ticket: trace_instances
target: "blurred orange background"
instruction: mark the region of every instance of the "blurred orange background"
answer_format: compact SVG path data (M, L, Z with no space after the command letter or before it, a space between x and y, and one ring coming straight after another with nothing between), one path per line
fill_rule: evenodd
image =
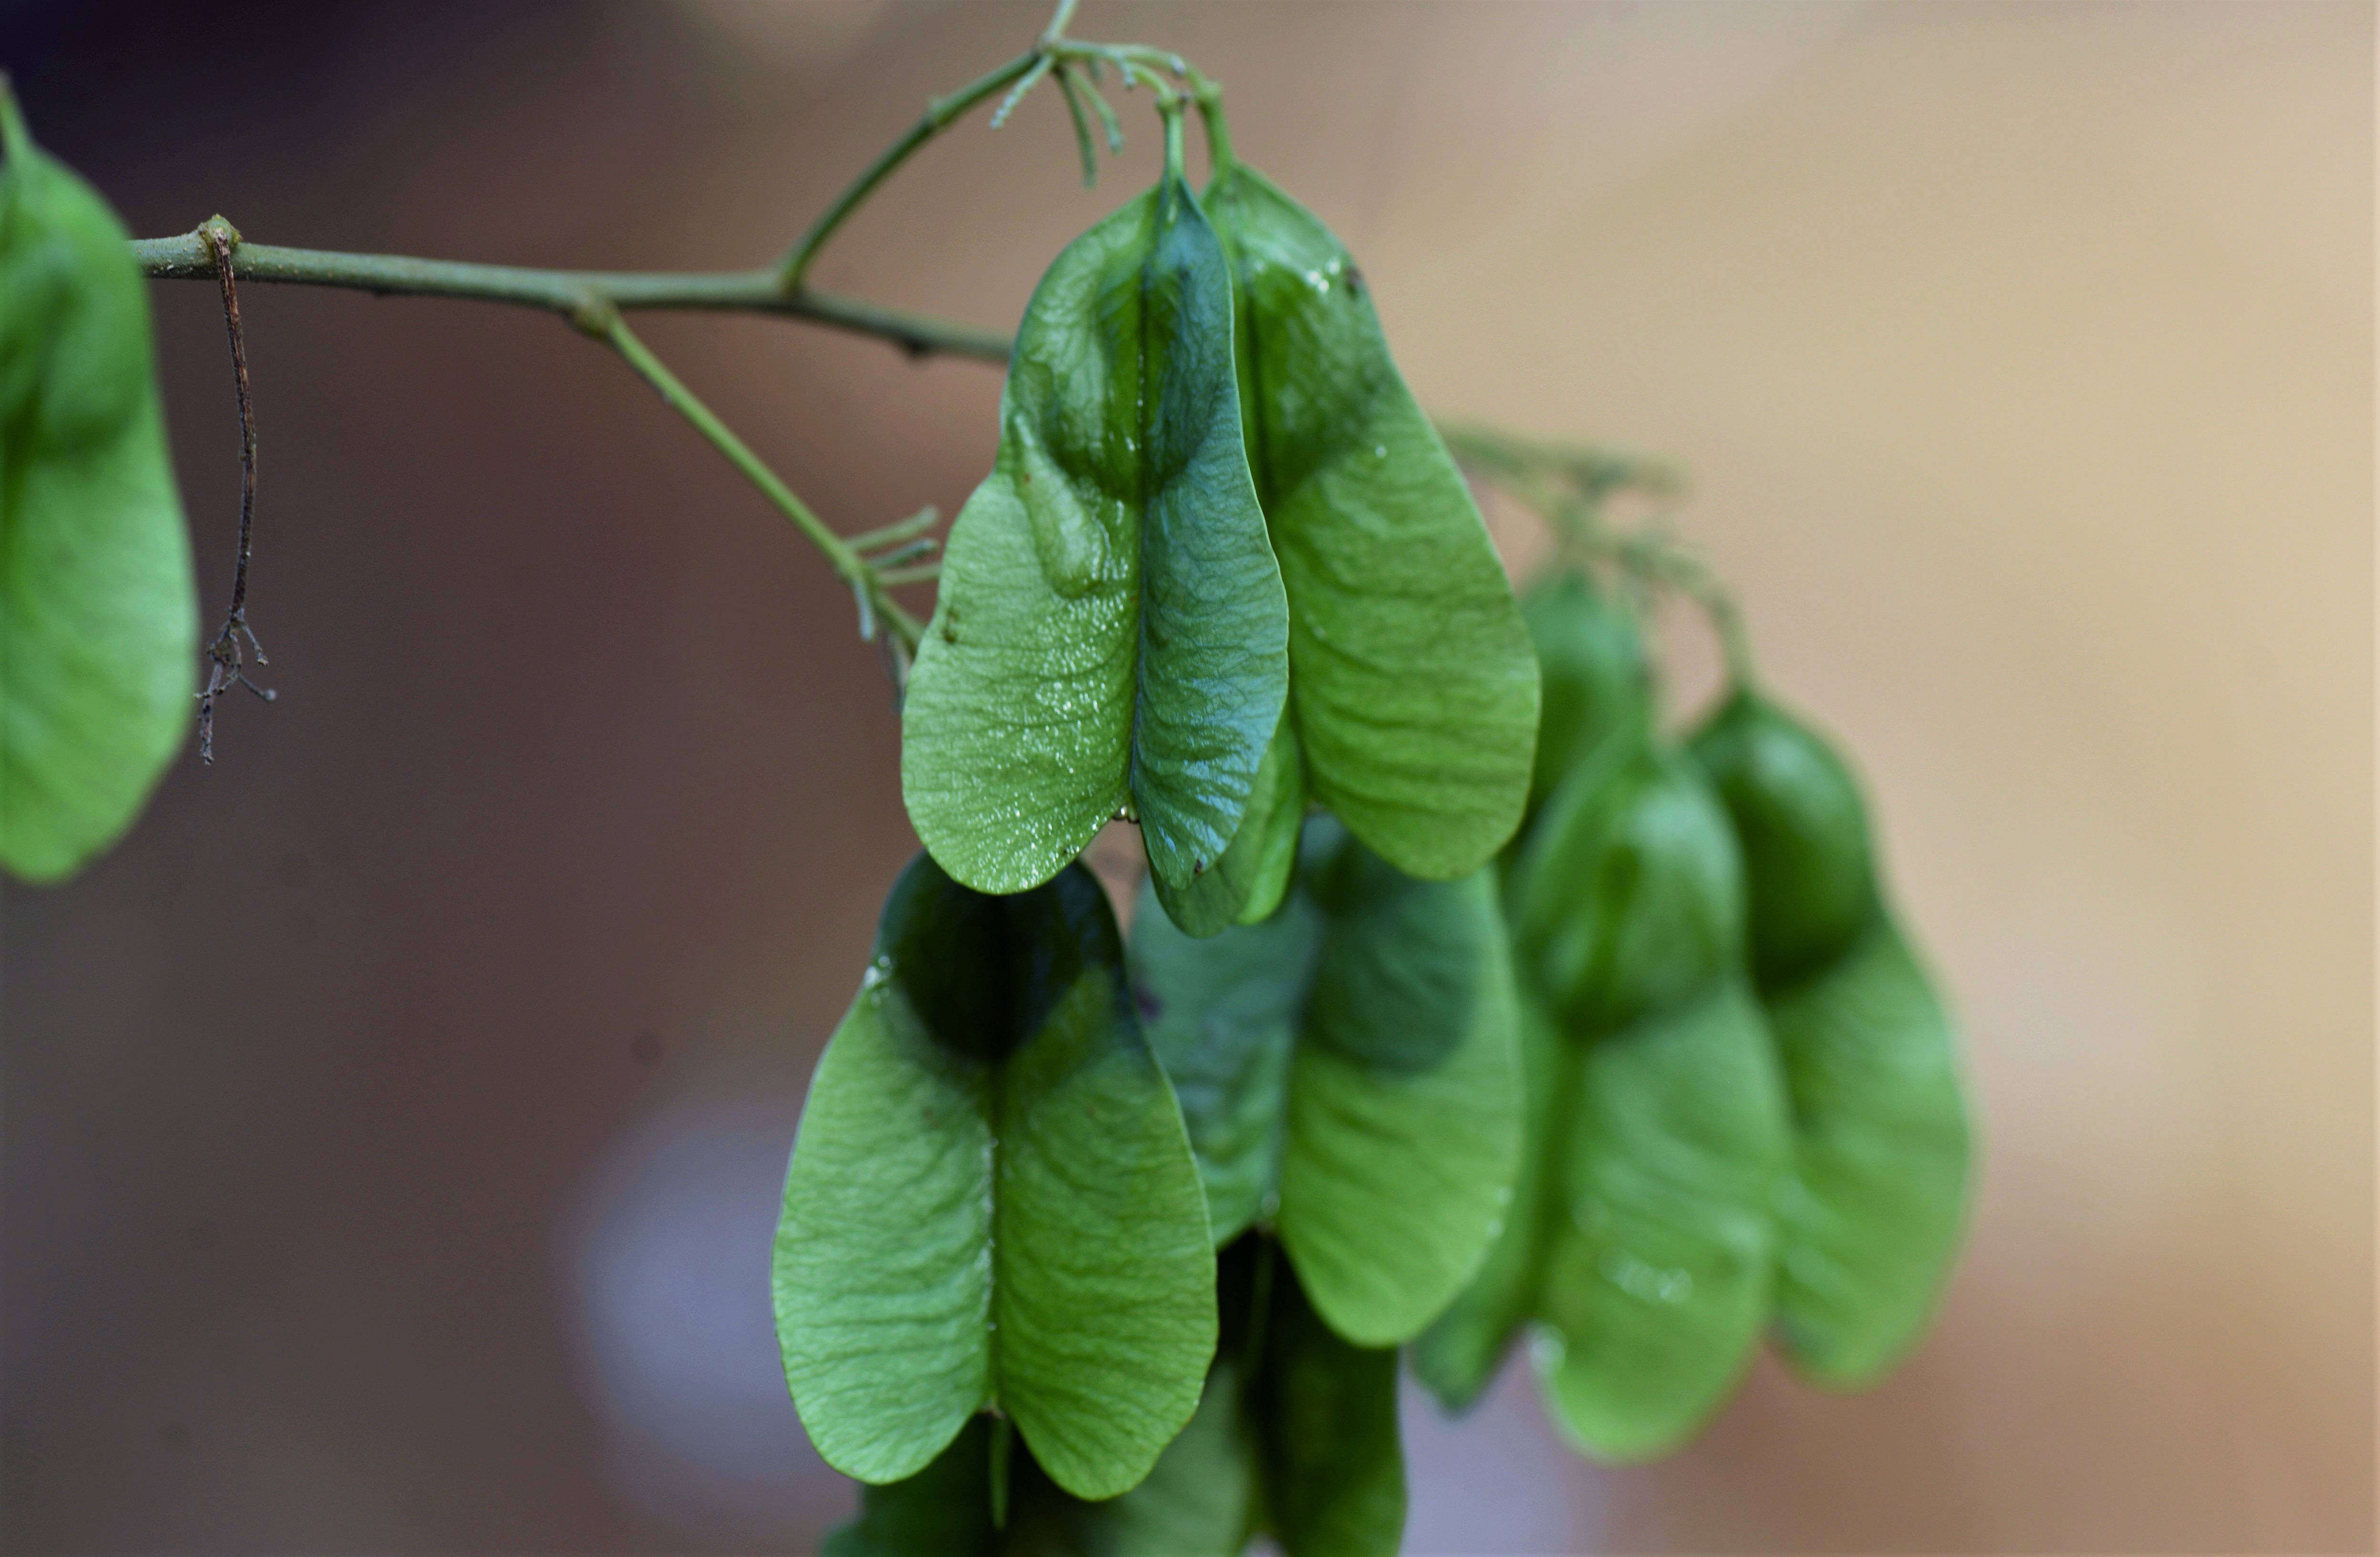
M1458 1429L1412 1408L1413 1551L2351 1551L2374 1545L2374 8L2355 4L1085 4L1076 33L1179 48L1229 86L1236 142L1355 249L1411 383L1438 413L1672 455L1694 478L1679 526L1738 590L1769 680L1849 743L1871 783L1900 898L1958 996L1986 1143L1974 1235L1934 1338L1874 1394L1822 1397L1767 1363L1699 1444L1660 1466L1604 1473L1554 1449L1517 1377ZM804 1551L853 1501L801 1442L769 1340L765 1250L803 1080L856 980L881 893L914 846L896 795L897 721L844 591L747 487L617 363L552 319L494 308L255 286L243 296L263 449L251 610L282 700L225 712L213 769L183 760L128 842L65 890L6 892L5 1354L0 1354L0 1539L13 1551ZM641 4L6 7L0 43L36 132L154 237L223 211L254 241L550 264L712 269L769 257L923 103L1026 45L1041 6ZM646 335L835 525L854 530L965 497L995 444L998 373L772 320L654 319ZM1151 176L1155 126L1132 99L1128 153L1084 192L1060 101L1045 92L994 135L976 116L920 156L855 220L815 273L821 286L1005 326L1058 247ZM237 446L213 288L158 284L161 361L210 612L228 590ZM1685 617L1665 626L1682 712L1714 682L1709 647Z

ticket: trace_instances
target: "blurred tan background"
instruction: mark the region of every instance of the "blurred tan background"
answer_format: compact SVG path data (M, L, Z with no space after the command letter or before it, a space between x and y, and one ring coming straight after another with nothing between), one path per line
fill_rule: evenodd
M1959 996L1986 1137L1973 1241L1934 1339L1874 1394L1816 1396L1766 1362L1701 1443L1659 1467L1598 1473L1553 1448L1517 1378L1458 1429L1413 1408L1415 1551L2359 1551L2374 1544L2373 7L2363 4L1088 4L1076 32L1179 47L1229 85L1237 142L1355 249L1412 384L1436 411L1674 455L1695 477L1681 526L1738 588L1772 682L1846 738L1875 789L1899 894ZM765 1247L803 1081L863 962L877 901L910 849L885 686L826 569L622 368L552 320L489 308L256 286L245 298L264 458L252 610L282 701L224 713L214 769L181 762L128 844L67 890L6 892L0 1541L11 1551L806 1551L852 1500L800 1441L769 1341ZM740 266L770 255L931 95L1014 53L1047 19L1041 6L675 4L194 7L14 4L0 34L36 131L154 236L224 211L254 240L605 267ZM654 320L648 337L836 524L852 530L965 496L993 448L998 373L771 321ZM1086 194L1056 98L993 135L974 120L916 161L826 255L820 284L1005 325L1056 248L1149 176L1154 123L1129 99L1131 152ZM225 592L237 482L235 428L212 288L156 287L167 396L211 611ZM1709 649L1684 620L1668 633L1682 707L1711 685Z

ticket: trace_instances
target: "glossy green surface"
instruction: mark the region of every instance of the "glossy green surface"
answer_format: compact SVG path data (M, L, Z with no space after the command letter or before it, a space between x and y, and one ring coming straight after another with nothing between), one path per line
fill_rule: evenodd
M1050 879L1120 810L1136 815L1152 870L1178 889L1217 864L1238 831L1287 696L1287 607L1245 453L1232 350L1232 295L1221 248L1186 184L1173 176L1075 239L1050 266L1027 307L1004 393L996 466L953 524L934 612L913 670L904 705L903 785L909 813L929 852L954 879L984 892L1020 892Z
M1536 1358L1547 1402L1566 1436L1584 1452L1609 1462L1645 1459L1680 1447L1724 1401L1754 1355L1768 1312L1776 1243L1771 1210L1790 1165L1791 1139L1782 1083L1759 1007L1742 978L1720 979L1699 996L1587 1044L1567 1107L1572 1117L1556 1165L1565 1215L1548 1221Z
M63 880L128 829L192 718L198 627L189 546L170 468L154 375L147 293L119 221L88 184L31 146L12 103L0 95L6 160L0 167L0 865L29 882Z
M924 1469L978 1409L1002 1410L1055 1482L1079 1497L1110 1497L1135 1485L1194 1410L1216 1337L1212 1255L1204 1194L1172 1090L1133 1018L1117 934L1099 886L1079 866L1022 897L989 898L956 884L923 857L906 871L887 902L870 971L815 1074L788 1174L773 1266L776 1317L788 1382L812 1439L830 1464L867 1482L894 1481Z
M1248 806L1236 833L1215 866L1177 889L1155 872L1150 877L1160 906L1176 925L1196 936L1212 936L1232 923L1256 924L1270 917L1281 903L1294 870L1305 801L1302 763L1287 708L1261 762Z
M1207 205L1229 254L1238 298L1238 368L1248 453L1290 602L1291 700L1310 793L1380 856L1410 874L1443 881L1465 875L1490 858L1518 825L1526 800L1538 705L1536 664L1500 564L1462 477L1395 369L1355 263L1327 228L1254 170L1232 161L1208 185Z

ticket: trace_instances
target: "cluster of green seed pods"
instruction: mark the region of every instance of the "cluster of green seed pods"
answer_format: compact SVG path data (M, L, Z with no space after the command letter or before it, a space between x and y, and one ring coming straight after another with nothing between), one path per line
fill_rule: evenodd
M956 518L903 703L902 792L923 845L883 905L872 961L815 1071L788 1170L771 1278L789 1391L825 1460L866 1484L861 1516L830 1542L842 1557L1229 1557L1263 1537L1290 1557L1389 1557L1405 1523L1396 1394L1401 1354L1450 1410L1468 1405L1524 1334L1551 1415L1583 1453L1621 1462L1675 1449L1720 1406L1766 1333L1821 1385L1872 1383L1923 1333L1964 1229L1973 1146L1949 1019L1887 899L1859 786L1835 750L1737 673L1728 697L1682 740L1668 736L1633 610L1567 565L1516 603L1463 477L1397 372L1356 263L1326 227L1211 135L1218 167L1202 193L1184 173L1181 98L1170 95L1160 182L1065 248L1038 284L1014 340L994 466ZM128 826L189 719L196 601L153 374L146 297L120 225L90 188L36 149L0 86L0 867L31 881L66 876ZM1114 818L1136 821L1148 871L1126 933L1079 855ZM1593 504L1600 478L1565 468L1569 502Z
M1582 1452L1628 1461L1676 1448L1727 1398L1766 1331L1823 1383L1873 1381L1923 1329L1963 1224L1969 1145L1949 1025L1879 892L1858 789L1827 745L1744 686L1687 740L1667 738L1632 610L1567 567L1515 602L1463 478L1396 373L1354 261L1317 220L1228 153L1202 198L1182 176L1177 136L1160 184L1068 247L1038 286L1016 342L996 466L960 515L904 709L904 791L925 848L887 903L876 962L819 1067L790 1169L776 1257L778 1318L791 1390L822 1454L869 1487L832 1551L860 1554L1234 1553L1263 1534L1293 1557L1393 1552L1403 1521L1394 1388L1400 1350L1450 1409L1469 1405L1524 1332L1552 1415ZM1075 857L1112 816L1137 821L1148 870L1125 938Z
M1846 767L1824 742L1752 688L1741 686L1680 746L1657 733L1652 682L1631 614L1582 574L1561 572L1525 602L1547 682L1535 812L1505 870L1523 998L1527 1137L1511 1218L1475 1282L1415 1348L1415 1370L1451 1409L1469 1405L1524 1330L1550 1412L1582 1451L1610 1461L1644 1458L1675 1449L1724 1401L1771 1324L1790 1358L1816 1381L1849 1388L1874 1381L1912 1343L1931 1313L1964 1222L1970 1142L1950 1033L1939 1003L1882 903L1862 800Z
M792 1393L827 1460L870 1485L862 1519L837 1537L844 1552L1235 1552L1266 1532L1288 1553L1392 1553L1404 1520L1395 1410L1397 1353L1460 1293L1498 1233L1523 1149L1519 999L1492 861L1527 807L1539 685L1532 644L1468 487L1392 365L1355 262L1324 226L1251 169L1226 157L1201 198L1181 174L1177 140L1160 185L1075 241L1043 277L1016 339L995 468L959 515L904 706L904 793L926 850L888 902L874 967L815 1077L789 1173L775 1259L779 1327ZM1125 945L1075 857L1115 814L1137 821L1149 872Z
M1320 224L1244 164L1226 159L1200 201L1182 173L1175 157L1160 185L1069 245L1037 287L1016 340L994 468L953 522L936 604L904 701L904 795L922 841L953 878L982 892L1021 892L1050 878L1114 815L1135 818L1162 904L1193 934L1266 918L1284 889L1296 825L1310 801L1327 807L1380 857L1415 876L1451 881L1480 867L1510 834L1525 802L1538 687L1527 637L1478 513L1452 461L1395 370L1354 261Z

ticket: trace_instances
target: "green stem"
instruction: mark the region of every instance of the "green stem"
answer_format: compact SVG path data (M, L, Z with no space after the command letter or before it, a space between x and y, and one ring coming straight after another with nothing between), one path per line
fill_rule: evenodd
M1050 74L1055 56L1043 50L1038 55L1033 65L1010 91L991 116L990 127L995 129L1002 128L1014 109L1041 79Z
M1209 152L1211 173L1219 175L1231 166L1236 160L1227 123L1220 87L1209 78L1194 71L1192 75L1192 94L1199 111Z
M574 317L580 329L609 343L672 407L702 434L811 541L854 590L861 614L863 638L873 638L873 617L879 615L913 650L923 631L916 619L886 597L883 580L844 539L835 533L631 331L616 309L598 305Z
M1157 104L1164 129L1164 167L1167 177L1186 182L1184 132L1180 97L1160 97Z
M1747 690L1755 685L1755 663L1740 609L1729 590L1701 559L1657 535L1641 534L1628 537L1606 537L1603 550L1621 566L1651 584L1666 587L1693 602L1706 616L1720 646L1730 685Z
M912 154L979 103L1015 83L1018 89L999 113L1003 118L1026 91L1062 58L1059 48L1079 0L1058 0L1050 23L1030 49L954 91L929 102L923 116L902 137L880 153L813 223L785 257L777 273L778 288L791 298L804 294L808 274L820 249L859 205Z
M1161 96L1171 91L1154 73L1155 68L1170 71L1185 84L1186 93L1198 106L1209 150L1210 172L1219 173L1236 160L1224 109L1222 89L1219 83L1178 54L1144 45L1072 45L1068 47L1092 50L1117 63L1120 70L1140 67L1142 78L1157 87Z
M710 273L631 273L538 269L390 255L357 254L244 243L233 254L236 279L354 288L383 295L430 296L507 303L573 315L593 305L627 310L741 311L792 317L887 340L919 357L938 353L1005 365L1010 342L996 333L814 291L787 296L771 271ZM134 258L152 279L216 279L214 262L200 232L170 237L133 241Z
M1076 140L1083 170L1085 189L1096 188L1098 161L1087 109L1081 88L1075 83L1074 67L1061 65L1054 75L1066 105Z
M1010 1418L1003 1414L993 1417L989 1445L989 1473L990 1512L995 1529L1004 1530L1007 1525L1014 1428Z
M1121 123L1113 108L1085 67L1082 89L1099 118L1109 152L1111 156L1121 154L1124 145L1124 138Z
M787 256L777 274L776 286L788 297L801 294L808 271L825 243L852 213L906 159L967 111L1030 72L1042 57L1038 45L951 94L931 101L920 119L873 161L811 225Z
M939 508L929 505L905 518L876 529L845 537L845 541L855 552L865 553L905 541L922 535L940 521Z
M807 274L819 251L856 208L911 155L975 106L1032 73L1046 69L1053 57L1050 46L1060 39L1078 0L1061 0L1050 26L1034 47L953 92L929 102L923 116L901 138L880 153L809 226L785 259L778 274L778 286L788 296L802 292Z
M1551 527L1562 550L1578 559L1609 562L1648 587L1666 589L1691 601L1705 614L1718 639L1730 682L1741 688L1754 685L1755 665L1742 614L1729 590L1700 558L1655 530L1617 533L1602 518L1606 499L1623 489L1666 497L1682 491L1682 477L1668 465L1593 448L1541 444L1480 428L1442 425L1439 431L1459 462L1514 496Z

